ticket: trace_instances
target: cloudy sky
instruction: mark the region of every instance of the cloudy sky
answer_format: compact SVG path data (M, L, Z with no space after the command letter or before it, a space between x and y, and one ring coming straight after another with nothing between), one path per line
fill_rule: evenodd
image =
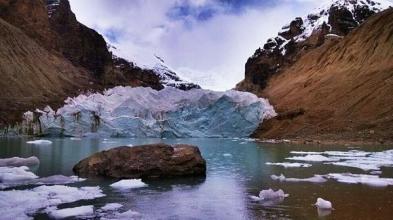
M116 53L141 65L151 66L155 61L154 54L162 57L167 65L173 68L181 77L200 84L204 88L216 90L224 90L233 88L236 84L244 78L244 65L248 57L270 37L275 36L280 28L297 16L302 16L320 4L320 0L115 0L70 0L71 6L79 21L103 34L110 43L119 49Z

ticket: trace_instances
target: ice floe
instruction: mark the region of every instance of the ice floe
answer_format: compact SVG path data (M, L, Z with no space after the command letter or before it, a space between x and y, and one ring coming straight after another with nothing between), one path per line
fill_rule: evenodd
M128 180L121 180L110 185L111 187L116 189L119 190L126 190L135 188L139 188L149 186L143 182L142 181L141 179L130 179Z
M16 157L0 159L0 167L4 167L6 166L11 167L30 166L34 166L39 165L40 162L38 158L34 156L28 158L24 158Z
M52 141L46 140L35 140L33 141L29 141L25 142L28 144L39 145L51 145L52 143Z
M48 107L42 110L37 110L41 115L39 120L44 134L58 135L85 136L94 133L106 137L214 137L248 137L258 126L264 120L275 116L276 114L273 108L266 99L259 98L253 94L232 90L224 92L216 92L207 90L197 89L186 91L168 87L159 91L148 88L115 87L104 92L70 98L66 100L66 105L56 111Z
M316 162L335 161L339 160L338 159L325 157L326 156L315 154L308 154L310 155L303 156L299 156L289 157L285 159L290 160L303 161Z
M326 210L332 210L333 208L332 203L329 201L325 200L321 198L318 198L316 204L315 202L315 206L319 209Z
M378 176L362 174L342 173L334 173L326 175L327 178L330 178L342 183L355 184L362 184L370 186L379 187L385 187L391 185L393 185L393 178L382 178Z
M280 190L275 191L271 189L267 189L269 190L261 190L258 196L250 196L250 197L252 200L260 202L263 205L267 206L276 205L284 201L285 198L289 196L289 194L285 194L283 190L279 189Z
M281 166L285 168L305 168L313 166L311 164L303 163L288 163L290 162L277 163L267 162L264 164L268 165L277 166Z
M31 215L42 209L54 210L50 208L61 204L75 202L81 200L89 200L105 196L99 187L81 187L81 188L57 185L52 186L40 186L32 189L22 190L0 191L0 215L2 219L32 219Z
M112 211L120 209L122 206L123 208L123 205L118 203L109 203L104 206L100 208L102 209L100 210L107 211Z
M307 178L287 178L282 174L279 176L275 175L271 175L271 177L274 181L275 180L283 182L302 182L319 183L323 183L327 181L322 175L314 175L313 177Z
M28 181L31 180L39 178L34 173L30 172L28 167L24 166L20 167L0 167L0 184L8 184L18 182Z
M58 219L62 219L66 218L75 217L92 216L94 213L93 205L86 205L88 206L83 206L71 208L57 209L55 209L48 211L48 215L53 218Z
M20 167L0 167L0 189L5 189L18 186L25 185L45 185L67 184L84 181L85 179L74 176L69 176L71 177L61 175L57 175L41 178L40 178L32 172L25 166Z
M294 151L289 152L292 154L299 155L303 156L296 156L285 158L291 160L307 161L318 162L324 162L324 164L332 164L332 165L349 167L358 168L363 170L372 172L379 171L381 167L393 167L393 150L389 150L377 152L369 152L357 150L352 150L348 151L328 151L316 152Z

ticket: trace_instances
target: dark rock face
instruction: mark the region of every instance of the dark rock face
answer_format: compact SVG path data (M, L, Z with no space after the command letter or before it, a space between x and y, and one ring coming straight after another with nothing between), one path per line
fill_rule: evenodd
M326 40L332 38L327 34L333 34L341 36L345 36L371 16L381 10L380 4L369 0L365 1L357 0L342 0L334 2L329 8L321 9L318 13L310 14L304 18L296 18L288 25L282 28L277 37L269 39L263 47L256 50L253 56L248 59L245 68L245 80L237 85L237 89L242 90L259 93L265 88L270 77L295 63L300 57L310 50L319 47L324 44Z
M153 145L148 145L132 147L120 147L97 153L81 161L72 169L78 176L87 177L99 177L122 178L140 178L144 179L165 178L170 178L186 176L205 176L206 172L206 162L202 157L198 148L194 146L186 145L177 145L173 146L162 144L157 144Z
M76 66L81 66L92 72L95 76L100 77L105 73L106 66L110 65L112 61L111 55L107 48L107 45L103 37L95 31L78 22L74 14L71 10L68 0L61 0L57 2L52 0L47 1L48 6L49 18L51 28L57 35L57 46L59 51Z

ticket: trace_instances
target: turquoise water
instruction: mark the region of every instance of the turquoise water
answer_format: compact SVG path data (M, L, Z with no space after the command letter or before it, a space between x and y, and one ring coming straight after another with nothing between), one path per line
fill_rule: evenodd
M375 188L363 185L338 183L332 180L322 184L308 183L288 183L273 181L269 176L273 174L283 174L290 177L304 178L319 174L352 172L353 173L366 173L359 169L314 163L311 168L287 168L265 165L266 162L283 162L291 150L306 151L314 151L337 150L344 151L354 149L350 147L326 146L308 146L279 144L275 145L259 143L245 139L107 139L92 139L72 140L68 138L60 139L48 139L53 141L53 145L30 145L26 144L27 139L19 138L2 138L0 142L0 158L37 156L41 162L39 166L31 169L39 176L43 177L57 174L72 175L72 167L79 161L95 152L123 145L131 145L149 144L163 142L171 144L181 143L197 145L207 162L207 178L192 178L147 182L150 187L135 189L125 192L120 192L113 190L108 186L116 180L91 179L74 185L78 186L91 185L100 185L107 197L65 205L61 207L72 207L76 205L94 204L97 208L109 202L117 202L125 205L124 210L131 209L142 214L143 219L319 219L390 219L393 214L393 187ZM281 203L268 205L259 203L250 199L250 195L258 195L259 191L266 188L282 189L291 195ZM312 205L319 196L332 201L335 210L329 215L325 217L319 217L317 209ZM383 168L382 177L393 177L393 168ZM374 151L381 151L390 147L368 147L361 150ZM37 214L36 219L47 219L47 215Z

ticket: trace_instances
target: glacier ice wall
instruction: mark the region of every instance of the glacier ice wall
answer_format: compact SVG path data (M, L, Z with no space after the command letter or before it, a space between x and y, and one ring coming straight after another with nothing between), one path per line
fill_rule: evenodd
M169 87L159 91L148 88L115 87L104 92L87 95L80 95L74 98L68 98L65 102L66 104L55 112L49 106L42 110L37 110L34 114L30 112L25 113L25 123L27 124L33 121L38 121L39 129L35 126L35 131L43 134L57 136L83 136L96 135L106 137L236 137L248 137L264 119L274 117L276 114L269 102L250 93L235 91L217 92L199 89L184 91ZM32 120L32 115L38 115L39 120Z

